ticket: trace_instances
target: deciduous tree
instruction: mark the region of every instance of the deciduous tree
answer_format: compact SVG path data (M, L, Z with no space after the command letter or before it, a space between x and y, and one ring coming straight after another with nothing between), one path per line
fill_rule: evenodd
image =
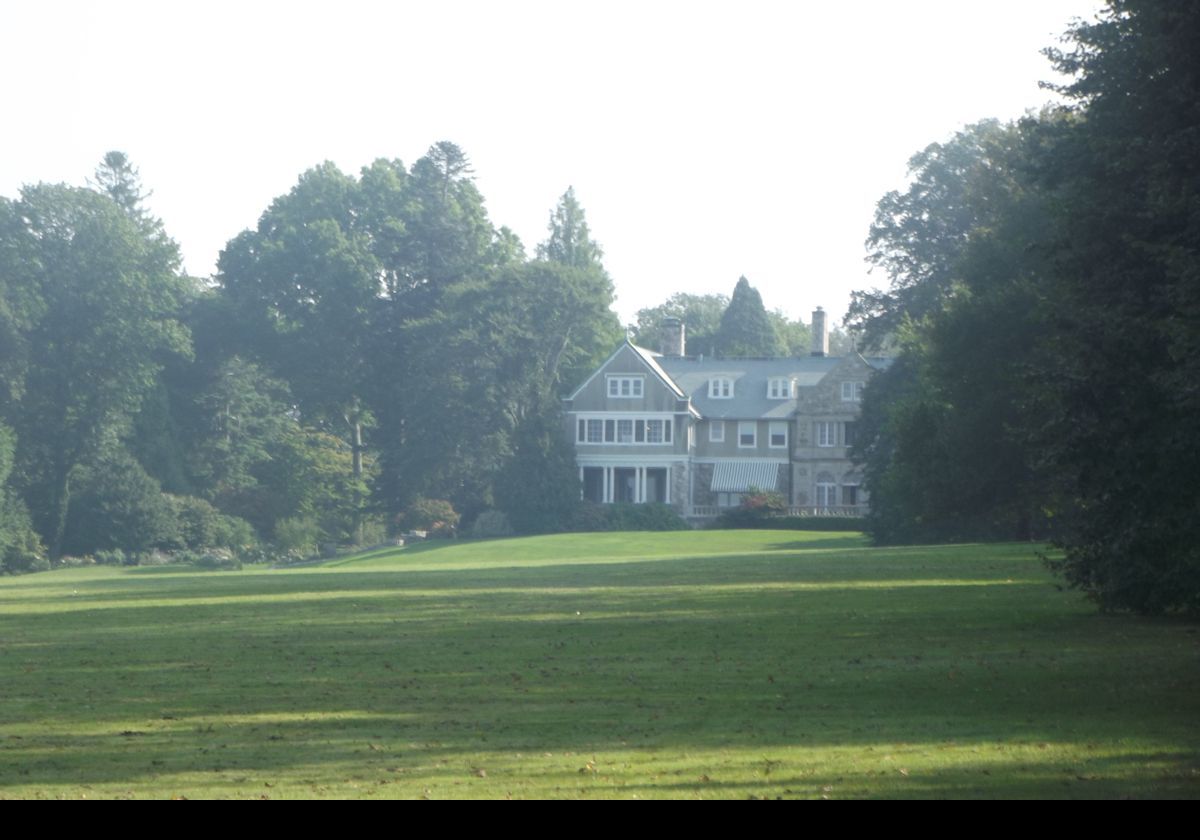
M74 478L81 466L115 443L154 382L165 354L190 352L187 334L177 319L183 288L171 248L162 247L106 194L63 186L41 185L24 189L20 200L9 209L0 255L0 274L28 305L30 314L21 337L26 361L23 396L9 416L19 440L19 471L40 528L55 557L61 549Z

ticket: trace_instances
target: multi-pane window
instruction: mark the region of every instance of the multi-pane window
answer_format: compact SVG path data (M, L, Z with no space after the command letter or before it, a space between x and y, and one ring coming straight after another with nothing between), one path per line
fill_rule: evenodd
M621 444L634 442L633 434L634 430L634 421L631 419L619 419L617 422L617 442Z
M768 380L768 386L767 395L769 399L787 399L791 397L791 382L788 378L777 377Z
M715 420L710 422L709 431L709 438L710 442L721 443L725 441L725 422L721 420Z
M739 448L752 448L756 446L756 439L757 423L754 421L740 421L738 424L738 444Z
M664 429L665 421L659 420L648 420L646 423L646 443L661 443L665 442Z
M640 376L609 376L607 380L608 384L608 396L614 398L642 398L644 391L644 378Z
M769 423L769 446L772 448L787 448L787 431L788 423L779 421Z
M591 417L577 419L577 444L669 444L672 440L672 420L667 418L606 418Z
M862 393L865 383L860 381L846 381L841 384L841 388L842 394L841 399L844 401L851 401L855 402L860 401L862 397Z
M839 423L832 421L817 421L815 424L815 433L816 445L819 447L834 447L838 445L838 429Z
M725 377L715 377L709 380L709 398L725 399L732 398L733 394L733 384L732 379Z

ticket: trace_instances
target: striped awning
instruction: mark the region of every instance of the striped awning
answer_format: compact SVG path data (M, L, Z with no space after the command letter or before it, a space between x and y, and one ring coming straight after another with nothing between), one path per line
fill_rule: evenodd
M767 491L777 490L778 464L767 462L726 462L714 464L714 468L711 488L712 492L745 492L752 487Z

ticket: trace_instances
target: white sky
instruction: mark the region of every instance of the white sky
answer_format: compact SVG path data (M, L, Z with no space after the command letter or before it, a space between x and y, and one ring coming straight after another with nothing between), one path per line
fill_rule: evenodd
M0 114L0 195L15 197L22 184L44 181L82 184L108 149L126 151L153 195L149 204L182 247L189 272L209 276L222 246L292 187L302 171L328 158L352 174L379 156L413 163L437 140L452 140L468 153L493 223L514 228L532 254L558 197L573 184L616 284L622 319L679 291L728 294L744 273L771 307L805 319L817 304L841 318L853 289L882 285L886 278L867 274L863 245L877 199L906 182L906 160L916 151L983 117L1014 118L1052 98L1036 84L1055 77L1040 50L1055 43L1073 17L1093 17L1099 0L907 0L903 2L567 2L213 2L0 2Z

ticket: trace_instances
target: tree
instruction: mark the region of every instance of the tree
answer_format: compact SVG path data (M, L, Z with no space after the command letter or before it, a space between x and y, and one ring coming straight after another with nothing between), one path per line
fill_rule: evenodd
M620 340L620 324L611 309L613 289L586 228L583 211L569 192L552 218L550 237L538 250L548 258L527 263L505 262L489 265L487 253L481 253L472 271L438 287L437 305L416 311L402 298L388 328L392 351L379 357L403 359L404 375L390 374L380 422L390 432L381 442L381 493L390 509L403 509L416 496L449 499L468 519L496 502L493 489L500 471L513 455L513 436L523 423L551 407L567 383L573 384ZM416 297L427 301L434 285L419 286ZM559 246L571 242L572 251Z
M1055 279L1048 302L1054 328L1045 362L1037 369L1043 419L1037 439L1041 456L1054 465L1064 493L1077 500L1060 541L1065 553L1059 567L1070 581L1109 609L1200 611L1200 451L1196 446L1200 401L1200 218L1200 54L1200 9L1193 5L1137 0L1114 0L1097 22L1077 24L1067 35L1068 48L1047 51L1057 68L1071 78L1060 90L1075 101L1068 118L1047 130L1040 182L1063 209L1048 235L1055 257Z
M498 504L517 533L548 533L566 530L580 502L581 488L574 450L563 435L558 405L546 405L529 413L516 428L513 437L513 454L499 477L499 484L513 491L499 495Z
M786 314L777 309L768 312L768 316L783 347L782 355L801 357L810 355L812 347L812 337L810 327L798 319L794 320L789 319ZM834 345L835 334L830 336L831 340L831 355L843 355Z
M219 279L222 291L241 313L246 334L245 351L266 363L271 371L288 383L307 424L336 430L348 442L353 483L363 481L364 429L375 421L363 398L371 374L370 327L378 306L382 269L372 249L371 235L358 224L359 184L328 162L303 174L289 195L277 199L261 218L255 231L244 231L221 254Z
M16 572L32 570L45 562L43 545L34 530L27 510L24 504L8 482L13 467L15 439L10 429L0 423L0 572Z
M745 277L741 277L736 285L728 307L722 315L719 328L714 342L716 354L728 357L773 356L782 355L785 348L777 335L773 324L764 307L761 296L749 283Z
M634 333L634 339L637 344L656 351L660 349L665 338L661 329L663 322L668 318L679 318L685 326L686 350L689 355L715 356L714 345L722 314L729 307L729 298L723 295L696 295L685 293L677 293L658 306L638 310Z
M21 339L27 358L22 400L11 407L9 420L19 439L18 470L40 531L48 541L52 557L60 554L74 479L81 467L115 444L154 382L166 354L190 352L187 333L176 319L183 291L172 249L164 248L105 194L62 186L40 185L23 189L21 199L9 209L0 252L0 273L19 297L31 303Z
M551 236L536 249L538 259L567 265L582 269L602 267L602 248L592 241L583 209L577 201L573 187L569 187L552 213L548 227Z
M855 291L847 320L863 334L865 347L877 348L898 331L906 319L918 322L941 311L948 300L970 280L963 275L962 259L972 238L1002 216L994 198L1015 190L1013 145L1019 139L1013 128L990 119L964 129L947 142L932 144L909 160L910 187L904 192L891 191L879 201L867 241L868 263L885 272L891 284L888 291Z

